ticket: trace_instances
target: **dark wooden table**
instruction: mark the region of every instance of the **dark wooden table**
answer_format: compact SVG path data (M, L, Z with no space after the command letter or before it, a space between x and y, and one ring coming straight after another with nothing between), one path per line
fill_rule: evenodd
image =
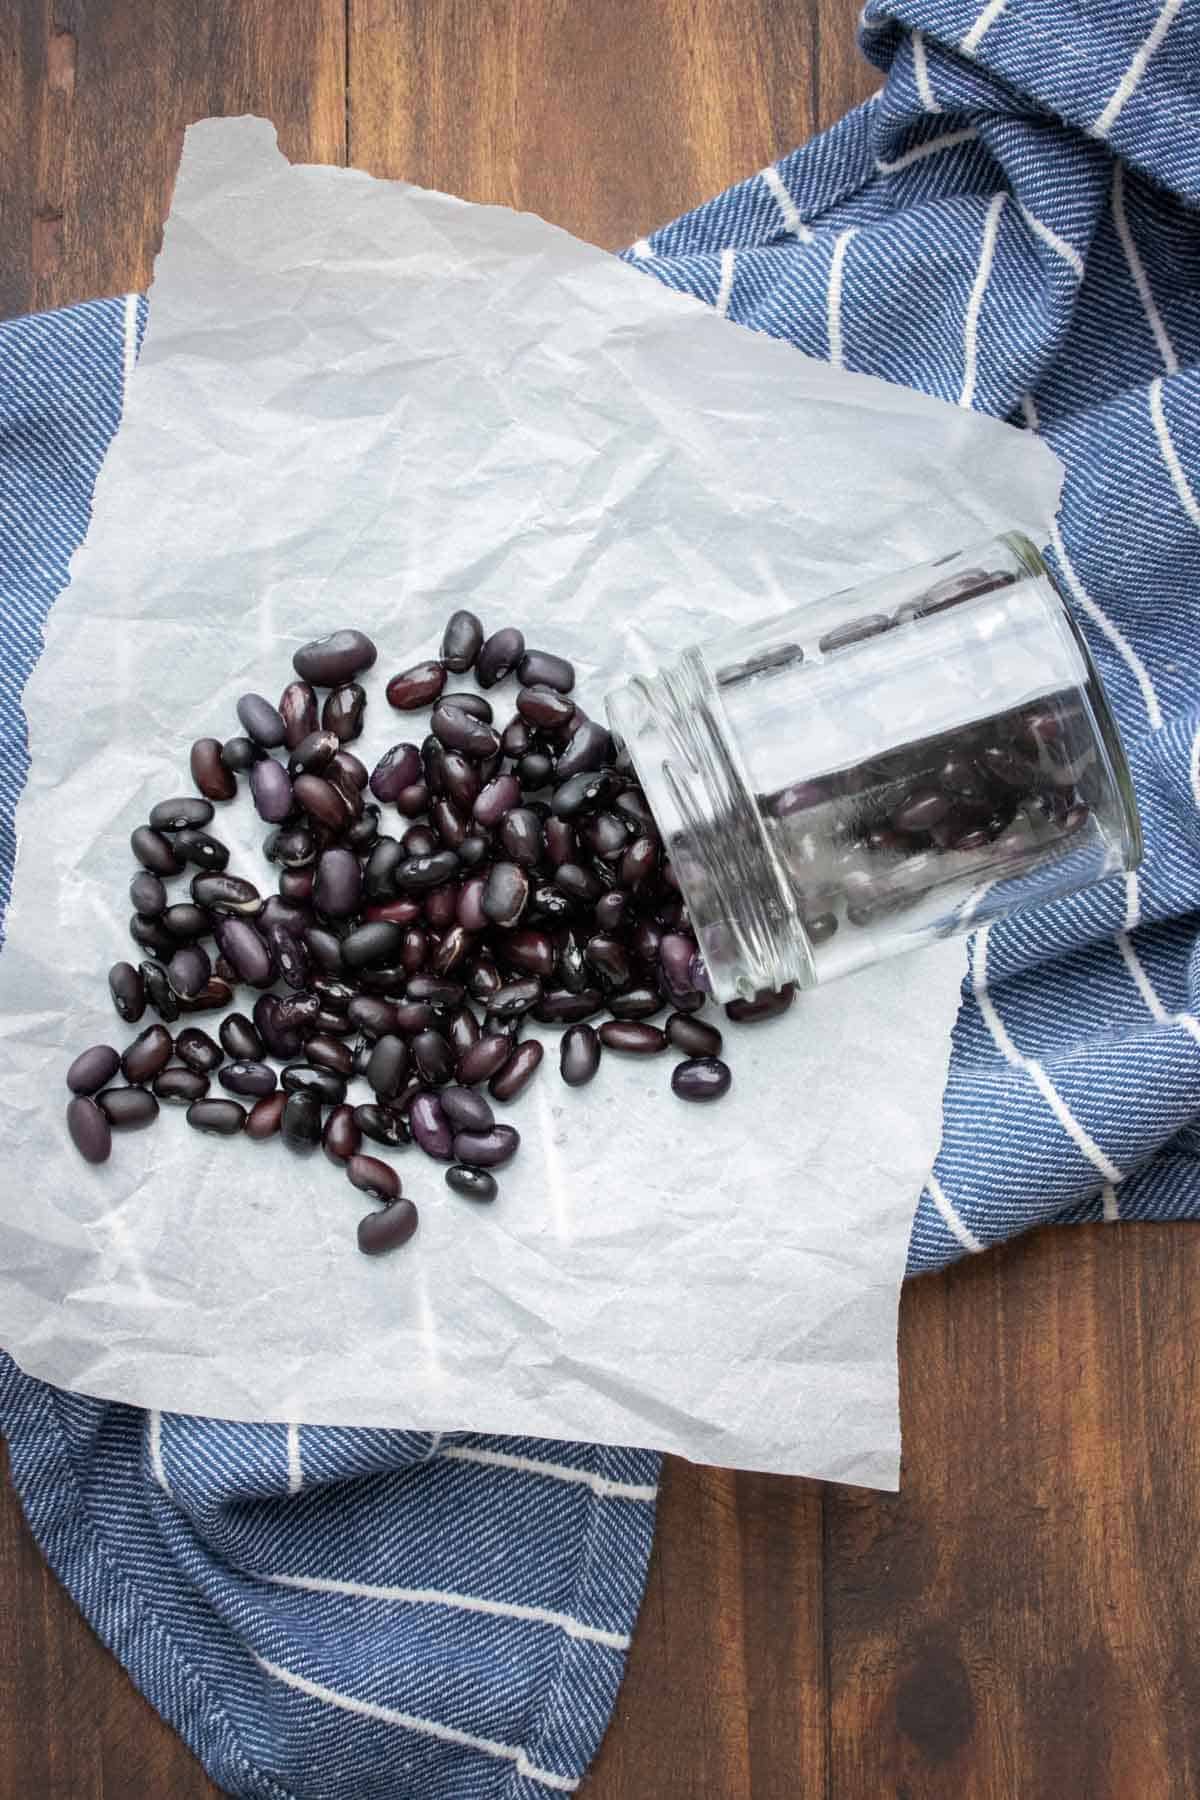
M1200 1794L1200 1560L1196 1350L1200 1311L1200 1237L1185 1226L1057 1230L907 1287L901 1329L905 1475L900 1498L669 1464L648 1591L615 1721L585 1791L589 1800L1189 1800ZM833 120L876 85L852 45L856 0L7 0L0 28L0 315L126 290L147 282L184 123L207 112L271 115L292 158L340 162L534 210L594 241L616 247L758 167ZM198 1800L216 1790L92 1637L40 1562L9 1490L0 1499L0 1800Z

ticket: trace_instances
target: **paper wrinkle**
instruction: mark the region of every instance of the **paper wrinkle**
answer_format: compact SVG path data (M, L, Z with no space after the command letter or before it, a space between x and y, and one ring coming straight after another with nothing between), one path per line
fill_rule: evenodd
M362 626L379 642L362 759L424 732L423 718L391 713L381 695L388 675L436 651L445 614L462 603L575 660L590 711L614 682L740 623L1016 526L1044 539L1061 471L1031 436L904 389L841 373L734 325L540 220L336 168L287 166L265 121L243 118L190 128L124 421L97 483L93 519L26 694L33 771L18 813L20 853L0 973L0 1317L5 1345L26 1370L62 1386L142 1406L243 1418L535 1435L652 1446L704 1461L893 1487L898 1475L895 1319L913 1206L938 1144L941 1092L965 955L948 943L803 997L784 1020L726 1032L733 1093L712 1112L683 1106L669 1093L669 1065L608 1057L585 1093L559 1085L555 1032L542 1076L505 1114L525 1140L492 1208L462 1201L417 1149L391 1155L423 1217L413 1244L388 1259L361 1258L353 1234L362 1201L326 1159L196 1135L171 1108L151 1131L116 1136L111 1162L95 1171L78 1160L62 1125L65 1065L87 1043L129 1041L107 1000L106 967L134 953L126 934L129 833L157 798L185 791L192 738L236 733L236 696L283 689L295 645L342 625ZM274 889L245 784L215 823L237 871Z

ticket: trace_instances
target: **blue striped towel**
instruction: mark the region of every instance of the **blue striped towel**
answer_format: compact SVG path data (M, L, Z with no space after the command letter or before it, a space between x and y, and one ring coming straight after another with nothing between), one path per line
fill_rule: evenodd
M1140 874L976 938L952 1057L943 1148L913 1229L911 1268L930 1268L1044 1220L1193 1216L1200 1208L1200 958L1196 915L1200 902L1200 384L1200 21L1177 0L1126 0L1120 9L1071 0L889 0L863 15L864 46L889 76L882 94L820 139L634 247L629 255L660 279L813 354L1041 429L1069 470L1052 556L1108 684L1134 768L1149 848ZM137 1412L46 1389L0 1359L0 1411L22 1500L47 1556L102 1637L229 1793L283 1800L512 1800L576 1788L610 1712L645 1573L658 1462L649 1454L478 1437L237 1425ZM0 803L0 903L11 867L13 806L25 769L18 696L86 515L96 470L118 420L123 371L135 353L142 303L130 297L0 328Z

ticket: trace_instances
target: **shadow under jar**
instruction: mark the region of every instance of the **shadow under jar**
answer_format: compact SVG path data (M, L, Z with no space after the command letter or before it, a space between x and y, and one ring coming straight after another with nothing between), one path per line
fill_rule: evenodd
M1138 864L1143 847L1128 766L1091 656L1035 545L1016 532L974 549L881 578L685 651L673 667L631 681L607 697L611 728L628 750L679 879L715 997L722 1002L791 983L806 988L898 953L1056 898Z

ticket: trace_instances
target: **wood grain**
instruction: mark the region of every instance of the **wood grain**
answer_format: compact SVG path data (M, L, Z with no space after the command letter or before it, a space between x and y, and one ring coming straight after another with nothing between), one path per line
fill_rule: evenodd
M1200 1488L1195 1345L1200 1339L1200 1237L1183 1226L1054 1230L905 1289L901 1329L905 1475L899 1498L668 1463L648 1592L613 1724L585 1793L588 1800L1188 1800L1200 1793L1200 1679L1192 1623L1200 1607L1195 1497ZM537 211L599 244L619 246L772 159L870 93L876 80L853 47L853 0L348 0L11 0L0 28L0 312L13 313L145 285L185 122L204 113L266 112L292 157L338 161ZM217 1791L91 1635L44 1567L8 1489L0 1499L0 1800L201 1800Z

